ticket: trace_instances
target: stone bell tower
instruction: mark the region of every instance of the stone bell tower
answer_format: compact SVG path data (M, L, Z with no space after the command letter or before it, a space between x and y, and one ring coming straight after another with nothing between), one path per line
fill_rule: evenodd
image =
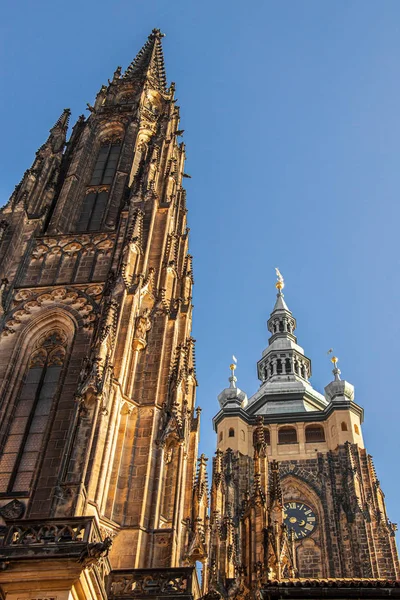
M109 84L101 88L87 118L80 116L66 142L69 110L65 109L0 215L0 306L2 329L0 348L0 514L2 518L0 553L0 587L5 598L36 598L38 594L54 598L96 598L144 596L151 590L159 596L172 593L189 598L200 593L193 567L196 561L206 562L207 532L207 480L204 456L197 460L200 410L195 408L196 377L193 339L191 335L193 271L188 239L186 193L183 187L185 152L173 84L167 88L160 32L156 28L123 75L119 66Z
M310 384L311 362L297 342L295 334L296 322L283 297L283 279L278 270L277 298L268 322L269 342L257 365L260 387L250 398L237 387L233 364L230 385L218 395L220 410L213 420L217 436L217 451L214 459L211 491L209 571L209 597L240 598L336 598L400 596L400 571L395 539L396 526L388 519L384 498L371 456L366 451L362 435L363 409L354 401L354 386L341 379L336 357L332 358L334 380L326 386L324 395Z

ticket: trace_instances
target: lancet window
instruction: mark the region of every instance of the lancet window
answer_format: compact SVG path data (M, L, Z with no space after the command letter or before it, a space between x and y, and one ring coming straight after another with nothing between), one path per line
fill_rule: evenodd
M112 183L116 172L121 146L120 140L104 142L99 151L86 194L84 198L80 216L77 227L78 231L92 231L99 230L101 227L108 201L110 189Z
M13 417L0 460L0 492L28 492L32 483L35 469L43 446L44 438L47 429L51 408L58 389L60 377L65 359L67 339L65 333L59 329L53 329L45 334L38 342L30 356L24 380L22 384L16 404Z
M164 475L161 506L161 520L164 525L167 523L172 523L174 512L176 487L178 475L177 471L178 445L175 441L171 441L166 447L164 453Z

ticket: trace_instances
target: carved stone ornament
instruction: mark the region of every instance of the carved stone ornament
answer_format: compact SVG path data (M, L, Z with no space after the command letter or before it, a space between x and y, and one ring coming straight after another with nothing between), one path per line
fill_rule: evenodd
M15 306L9 315L3 335L13 332L22 324L27 322L32 316L43 308L49 307L54 303L61 304L77 313L82 320L84 328L91 329L96 318L96 312L97 306L96 302L79 288L65 287L59 287L57 288L41 288L41 290L33 290L29 289L19 290L15 293L14 300Z
M112 573L112 579L110 583L110 598L121 597L132 598L136 596L142 597L147 596L153 597L158 596L189 596L191 589L191 581L186 569L171 569L170 572L157 571L156 569L151 569L148 573L139 571L120 574Z
M25 511L25 506L22 502L17 499L13 499L13 500L0 508L0 514L6 521L11 520L16 520L22 518Z
M141 315L136 318L135 331L133 343L133 350L142 350L146 347L147 343L147 333L151 327L151 322L149 318L150 309L146 308Z
M89 543L87 547L82 552L78 560L82 564L86 567L99 561L100 558L107 556L110 548L112 544L112 540L110 537L106 537L104 541L100 542Z

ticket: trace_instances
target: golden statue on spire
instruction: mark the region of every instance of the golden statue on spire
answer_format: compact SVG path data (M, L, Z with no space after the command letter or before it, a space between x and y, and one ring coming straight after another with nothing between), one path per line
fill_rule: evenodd
M283 288L284 288L284 279L279 269L277 268L275 268L277 278L276 287L280 293Z

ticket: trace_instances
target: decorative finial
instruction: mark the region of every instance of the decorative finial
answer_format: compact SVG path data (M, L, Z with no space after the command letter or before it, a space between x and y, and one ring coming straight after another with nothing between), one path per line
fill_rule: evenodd
M233 355L232 354L232 359L233 361L231 365L230 364L231 376L229 379L230 383L230 387L236 387L235 382L236 384L237 379L234 374L235 371L237 367L237 360L235 356Z
M278 290L279 295L284 287L284 279L281 273L278 268L275 268L277 278L276 287Z
M165 34L161 32L162 31L158 28L154 28L152 31L151 35L155 37L161 38L165 37Z
M334 366L333 373L335 377L335 380L340 380L340 376L341 372L339 368L337 366L338 361L338 357L335 356L333 352L334 352L332 348L330 348L327 353L328 355L332 354L331 361Z
M114 73L113 78L113 82L120 78L121 77L122 67L118 65Z

